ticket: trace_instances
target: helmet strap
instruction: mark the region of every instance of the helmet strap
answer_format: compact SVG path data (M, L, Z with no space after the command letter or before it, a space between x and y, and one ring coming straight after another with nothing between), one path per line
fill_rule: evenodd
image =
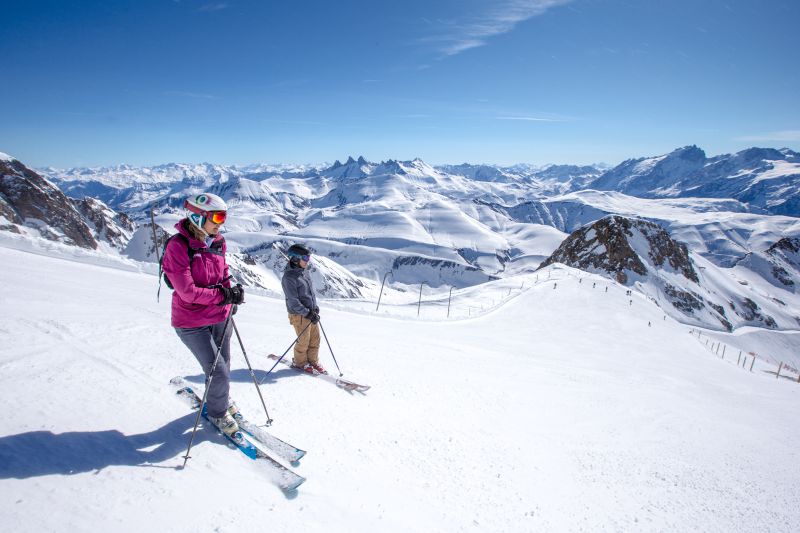
M208 235L203 226L205 225L206 217L192 212L188 212L187 217L191 225L199 234L198 236L203 237L198 240L203 240L210 235Z

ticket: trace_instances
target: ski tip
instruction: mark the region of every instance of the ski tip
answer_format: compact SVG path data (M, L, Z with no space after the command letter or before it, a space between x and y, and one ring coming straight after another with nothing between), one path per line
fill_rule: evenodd
M297 476L296 480L291 483L283 484L279 487L286 493L293 493L297 491L300 485L302 485L307 479L300 476Z

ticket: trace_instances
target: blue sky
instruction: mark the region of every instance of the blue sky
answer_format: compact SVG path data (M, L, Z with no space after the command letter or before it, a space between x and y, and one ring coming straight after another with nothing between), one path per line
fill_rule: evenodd
M627 158L661 154L692 143L714 155L756 146L800 148L800 30L800 2L762 0L458 0L352 1L172 0L124 2L31 0L4 3L0 42L0 64L4 73L0 89L0 149L33 166L86 166L108 164L303 162L314 163L361 155L371 160L421 158L432 163L617 163Z

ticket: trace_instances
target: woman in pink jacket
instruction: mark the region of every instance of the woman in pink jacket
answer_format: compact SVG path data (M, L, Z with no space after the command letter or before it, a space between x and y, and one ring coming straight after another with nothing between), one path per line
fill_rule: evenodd
M225 258L226 247L225 240L219 231L227 216L227 206L220 196L208 193L192 195L184 203L188 216L176 224L177 233L167 243L161 267L174 289L171 308L171 323L182 342L187 346L203 368L207 385L220 344L222 347L208 391L206 403L209 419L229 436L238 431L238 426L233 416L238 411L229 398L230 378L230 338L233 328L227 319L234 305L244 304L244 293L241 285L231 286L229 273Z

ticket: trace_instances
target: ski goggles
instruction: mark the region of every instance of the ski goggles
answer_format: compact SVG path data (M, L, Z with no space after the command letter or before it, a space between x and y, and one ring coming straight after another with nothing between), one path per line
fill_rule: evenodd
M193 205L186 201L183 207L194 213L202 216L216 224L222 224L226 221L227 215L227 211L206 211L199 208Z
M227 211L214 211L209 213L207 218L216 224L222 224L226 221L227 215Z
M306 262L310 261L311 255L302 255L297 257L300 259Z

